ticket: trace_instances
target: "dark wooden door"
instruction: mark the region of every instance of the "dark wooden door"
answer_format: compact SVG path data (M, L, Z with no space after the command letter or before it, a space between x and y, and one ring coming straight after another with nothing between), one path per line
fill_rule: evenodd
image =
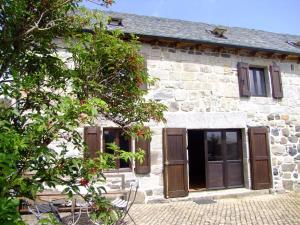
M225 188L224 175L225 166L224 159L223 145L222 136L222 132L220 131L207 131L205 134L205 141L206 163L206 180L207 188L210 189L214 189Z
M250 156L251 174L252 188L256 190L259 189L264 189L271 188L272 186L270 159L269 149L268 132L268 128L264 127L254 127L250 128L249 127Z
M187 170L187 165L186 142L186 129L182 128L165 128L163 131L163 140L164 162L164 194L166 198L183 197L188 195Z
M225 178L226 178L225 182L225 186L229 188L239 187L243 187L244 186L243 165L242 142L242 138L240 129L237 131L225 131L224 133L225 157Z
M240 130L213 130L211 131L206 131L205 134L206 169L206 183L208 189L217 189L239 187L244 187L243 168L242 152L241 139L241 134Z

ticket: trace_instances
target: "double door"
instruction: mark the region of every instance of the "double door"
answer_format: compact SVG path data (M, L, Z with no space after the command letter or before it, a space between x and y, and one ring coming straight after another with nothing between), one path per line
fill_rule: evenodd
M204 140L206 160L205 159L206 167L206 187L209 189L218 189L227 188L240 187L244 186L243 172L242 141L241 134L240 130L211 130L209 131L205 131L204 136Z
M205 159L198 162L205 164L205 170L204 174L206 182L205 188L210 189L217 189L239 187L244 187L243 166L242 139L241 130L235 129L229 129L225 130L198 130L203 133L204 137L200 149L205 152ZM166 199L167 198L188 196L188 170L187 147L186 142L187 136L187 132L185 128L163 128L163 146L164 178L164 191ZM249 129L249 139L250 143L249 147L250 155L252 189L259 189L270 188L272 185L272 180L270 166L270 161L268 137L268 129L264 127L254 127Z
M205 164L205 169L204 174L206 181L206 189L218 189L236 187L241 187L244 185L243 176L242 144L241 139L241 134L240 130L199 130L199 135L204 133L204 137L201 144L203 147L196 147L198 151L205 151L205 156L203 160L199 159L199 163ZM165 128L163 134L164 138L164 179L165 187L164 189L166 198L173 197L182 197L188 195L188 167L186 137L187 133L185 128ZM201 171L193 171L197 173Z

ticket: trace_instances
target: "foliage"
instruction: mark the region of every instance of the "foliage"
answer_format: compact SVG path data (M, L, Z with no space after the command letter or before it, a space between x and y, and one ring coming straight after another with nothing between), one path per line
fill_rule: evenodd
M24 224L21 220L16 209L17 208L19 204L19 200L15 198L11 198L7 197L9 198L0 198L0 224L12 225L15 224Z
M96 159L86 159L82 157L86 147L77 128L86 124L93 124L98 116L111 120L120 126L128 136L150 136L149 130L143 128L143 124L151 120L162 121L165 107L157 102L144 100L145 90L140 89L141 83L153 83L145 68L143 59L139 54L139 47L137 39L132 37L124 41L125 36L119 31L108 31L105 26L105 19L95 12L81 11L78 5L81 0L0 0L0 145L0 224L23 224L16 209L19 195L34 199L37 193L43 191L45 187L54 188L61 184L70 196L81 193L83 187L87 192L82 197L93 204L95 211L94 217L99 218L107 224L112 223L115 219L116 214L102 194L104 190L99 184L104 183L103 169L111 167L108 162L116 155L100 154ZM123 151L114 145L110 146L121 157L129 160L136 157L140 160L143 155L139 152L135 154ZM61 51L71 54L69 59L62 58ZM106 6L112 4L112 0L98 1ZM80 154L70 155L70 146ZM84 32L87 27L91 32Z

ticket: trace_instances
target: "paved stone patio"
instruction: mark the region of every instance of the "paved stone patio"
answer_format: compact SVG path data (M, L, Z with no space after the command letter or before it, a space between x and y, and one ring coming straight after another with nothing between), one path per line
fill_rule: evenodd
M258 225L268 224L293 225L300 224L300 194L291 194L263 195L239 198L221 199L212 201L211 199L195 201L186 201L155 204L135 204L130 211L137 225L194 225L198 224L213 225L236 225L253 224Z
M205 198L194 200L182 201L166 203L144 204L134 204L130 211L131 216L133 217L137 225L195 225L199 224L210 225L244 225L248 224L263 225L300 225L300 194L290 193L288 194L273 194L254 196L233 198L217 199L216 200ZM30 221L30 224L36 224L32 218L25 216L27 221ZM128 225L134 225L128 218Z

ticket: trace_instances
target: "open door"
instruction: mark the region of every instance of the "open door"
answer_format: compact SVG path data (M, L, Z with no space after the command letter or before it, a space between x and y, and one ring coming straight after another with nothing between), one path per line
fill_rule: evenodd
M252 188L256 190L261 189L267 189L272 187L271 171L270 160L269 148L268 133L268 129L265 127L253 127L249 129L250 152L251 175Z
M186 129L182 128L163 128L163 142L164 164L164 192L165 198L183 197L188 195L187 169L186 139Z

